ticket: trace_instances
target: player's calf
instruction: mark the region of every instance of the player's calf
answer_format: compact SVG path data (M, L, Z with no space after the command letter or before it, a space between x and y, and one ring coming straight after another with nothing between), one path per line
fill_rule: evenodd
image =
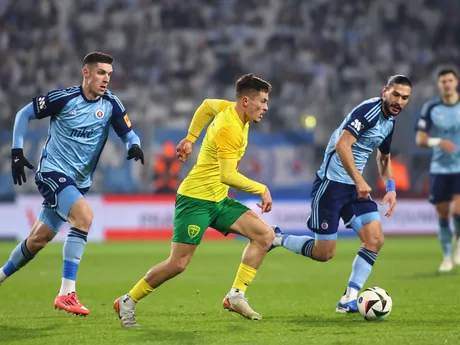
M344 294L338 303L336 309L337 312L358 312L356 302L359 291L364 285L371 273L374 264L377 258L379 250L382 248L384 241L380 220L373 220L365 224L360 229L356 228L358 234L363 244L358 251L352 265L352 271ZM371 217L367 217L367 219L372 219Z
M308 236L285 235L279 227L275 226L273 229L275 236L269 251L278 246L281 246L293 252L310 258L316 261L326 262L334 257L336 246L336 239L324 240L318 239Z
M87 202L83 197L81 193L75 186L71 185L61 191L58 197L59 206L59 211L68 217L68 220L71 225L70 231L67 235L64 245L63 252L63 270L60 289L57 298L64 297L76 292L76 278L80 262L82 258L87 242L88 232L92 222L93 216L92 210Z
M13 250L8 260L0 269L0 284L32 260L39 251L46 246L46 244L54 238L55 233L51 230L41 221L37 221L34 225L28 238L27 238L16 246Z

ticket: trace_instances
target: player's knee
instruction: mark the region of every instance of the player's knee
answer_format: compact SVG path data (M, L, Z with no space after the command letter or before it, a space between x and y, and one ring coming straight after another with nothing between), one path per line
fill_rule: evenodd
M384 244L384 237L382 233L381 232L377 233L376 231L376 233L369 236L368 236L363 244L364 247L371 250L378 253L383 246Z
M75 217L70 221L72 227L74 227L80 230L88 232L91 226L93 218L93 213L92 211L89 207L84 210L84 212L81 212Z
M328 261L334 257L336 248L336 244L335 241L324 241L318 240L320 241L315 241L315 243L312 250L312 259L316 260L317 261L324 262Z
M329 261L330 260L334 257L335 253L335 248L331 249L328 249L320 251L315 252L313 253L313 257L316 261L325 262Z
M266 229L259 235L254 239L264 250L268 250L270 247L274 239L274 233L271 227L266 225Z
M170 271L173 276L175 276L183 272L184 272L187 267L190 260L190 258L186 257L182 257L180 258L170 259L168 260L168 264Z
M42 234L38 233L31 233L27 239L27 247L30 252L35 255L36 254L47 245L48 241L47 237Z

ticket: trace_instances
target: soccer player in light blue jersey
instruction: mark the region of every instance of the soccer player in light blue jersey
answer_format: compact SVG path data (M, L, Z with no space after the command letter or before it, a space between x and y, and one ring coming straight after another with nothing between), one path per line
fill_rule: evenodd
M430 167L430 180L429 201L435 206L438 218L439 228L438 233L444 258L439 268L439 272L446 272L453 269L453 264L460 265L460 148L460 105L457 74L454 69L441 69L438 74L438 85L440 96L427 102L422 109L421 115L417 123L416 143L420 146L432 148L433 152ZM453 261L452 258L452 234L449 224L451 205L456 236L456 248Z
M311 214L307 221L307 227L315 233L315 237L283 234L280 228L274 226L275 236L271 249L279 246L317 261L328 261L334 256L339 222L341 217L347 227L354 229L362 243L352 265L352 271L345 292L335 308L338 313L357 312L357 296L370 274L378 254L384 243L381 220L376 204L370 197L371 188L363 178L362 173L370 155L377 149L377 163L380 175L385 182L387 192L380 204L390 202L386 217L393 213L396 203L396 192L390 157L390 151L395 118L409 102L412 86L411 80L403 75L391 76L383 88L381 97L366 100L353 109L332 135L326 149L324 160L319 170L311 192Z
M119 99L107 89L112 73L113 58L109 55L93 51L83 59L83 83L79 86L51 91L34 99L17 113L13 133L12 158L12 172L14 183L21 185L26 182L25 167L34 168L23 155L23 144L29 121L49 117L50 121L48 135L35 176L35 182L44 199L41 210L29 236L13 250L8 261L0 269L0 284L35 257L37 253L51 241L65 222L69 222L71 226L63 248L63 266L61 287L54 303L55 307L77 315L89 315L89 310L80 303L76 293L76 274L86 245L88 232L93 218L92 210L84 197L91 185L93 175L111 126L124 143L128 152L127 159L144 160L139 138L134 132L126 111Z

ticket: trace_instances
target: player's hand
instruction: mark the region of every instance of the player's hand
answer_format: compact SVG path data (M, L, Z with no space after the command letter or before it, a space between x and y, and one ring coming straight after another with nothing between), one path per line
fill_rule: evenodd
M380 204L383 205L387 203L389 203L389 207L385 215L385 217L388 217L392 215L394 211L396 204L396 192L392 191L390 191L386 193Z
M128 149L128 153L127 160L130 160L134 158L135 162L136 161L140 160L143 165L144 165L144 155L142 150L137 144L133 144L129 150Z
M357 182L356 185L355 184L358 194L358 198L365 199L367 199L369 196L372 189L366 182L364 179L361 179L361 181Z
M193 144L190 140L189 140L185 138L181 140L181 142L177 145L176 150L176 155L180 162L185 162L191 153Z
M262 209L261 213L267 213L271 211L272 209L272 199L271 194L267 186L264 193L261 197L262 203L257 203L257 206Z
M452 153L456 151L456 146L452 141L443 139L439 144L439 147L443 150L449 153Z
M15 148L17 149L12 149L11 157L12 159L11 165L13 181L15 185L22 185L22 182L26 183L26 176L24 167L28 167L30 169L34 169L34 166L24 157L23 153L23 149Z

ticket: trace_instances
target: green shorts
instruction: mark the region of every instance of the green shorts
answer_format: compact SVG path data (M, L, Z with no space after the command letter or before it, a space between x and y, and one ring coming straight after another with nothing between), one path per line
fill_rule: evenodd
M250 209L241 203L233 199L227 197L218 203L189 197L178 194L176 196L174 223L174 230L172 240L174 242L193 244L198 245L200 242L207 228L211 227L220 232L227 237L228 231L233 223L243 214Z

